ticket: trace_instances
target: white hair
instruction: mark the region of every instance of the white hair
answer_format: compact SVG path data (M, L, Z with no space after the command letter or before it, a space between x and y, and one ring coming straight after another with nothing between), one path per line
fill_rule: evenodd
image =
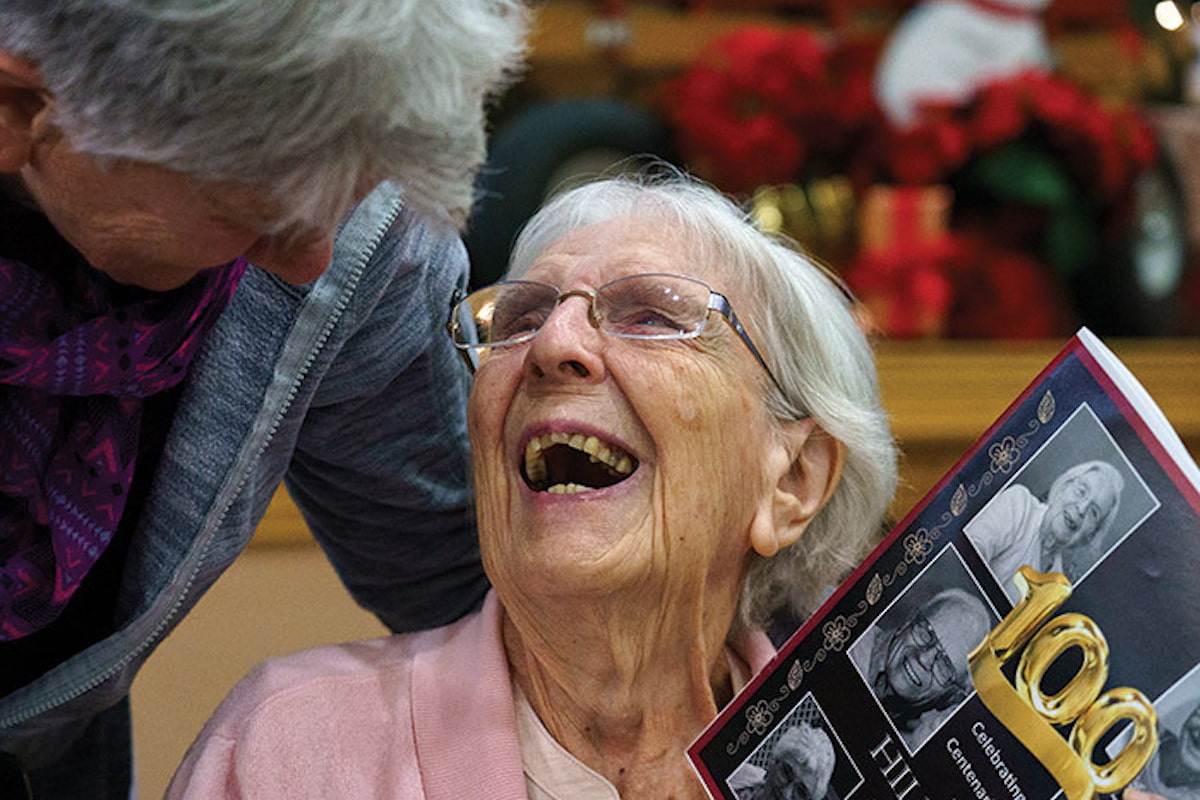
M53 120L76 150L100 161L129 160L162 166L202 180L269 187L284 209L277 226L332 225L354 200L385 179L401 183L414 206L463 222L474 198L474 176L484 159L486 103L507 85L523 54L528 12L521 0L5 0L0 6L0 49L34 62L55 100Z
M1088 541L1078 543L1077 547L1087 547L1098 539L1103 539L1119 512L1121 494L1124 488L1124 479L1119 470L1109 462L1101 460L1093 460L1076 464L1065 470L1055 478L1047 492L1047 499L1054 497L1060 492L1065 484L1090 472L1097 472L1102 482L1103 488L1113 501L1102 518L1097 521L1097 526Z
M519 277L548 245L575 229L620 217L658 220L682 233L694 260L716 266L754 300L754 306L737 310L750 323L765 359L784 390L783 396L763 377L764 401L775 418L784 421L811 417L822 430L845 445L846 457L841 480L827 505L814 519L798 542L768 559L753 555L739 607L739 625L762 625L783 608L801 616L812 611L828 585L841 579L878 539L897 480L897 452L879 395L874 359L869 342L854 318L850 300L835 281L784 238L763 233L737 204L708 185L661 164L654 169L585 184L553 197L527 224L515 243L509 275Z
M804 721L782 732L774 746L773 753L776 759L789 758L796 766L804 768L805 788L810 798L821 800L827 792L836 762L836 756L830 736L822 729Z

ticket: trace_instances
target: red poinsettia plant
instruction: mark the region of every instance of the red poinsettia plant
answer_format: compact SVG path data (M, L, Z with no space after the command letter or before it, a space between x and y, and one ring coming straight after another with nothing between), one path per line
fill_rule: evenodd
M864 63L858 53L839 46L809 29L779 30L763 27L747 27L716 40L668 90L667 114L678 138L678 147L692 166L731 192L746 192L758 186L793 182L811 166L844 162L860 138L875 125L878 113L870 90L870 63Z
M666 112L686 164L734 194L765 185L803 182L826 174L846 175L860 195L877 186L921 187L947 185L966 194L983 192L1003 208L989 207L983 217L952 212L944 236L917 245L901 236L889 247L866 247L840 269L888 334L903 336L928 335L1029 337L1058 335L1072 325L1062 285L1099 245L1101 229L1120 225L1129 208L1135 178L1156 162L1156 139L1150 126L1131 108L1109 108L1062 77L1040 72L1023 73L986 84L964 103L925 107L919 123L902 129L890 126L875 102L872 85L877 52L872 47L831 40L810 29L777 30L757 27L740 30L718 40L666 89ZM1052 230L1055 247L1044 253L1031 245L1030 229Z
M971 159L981 157L998 148L1023 139L1036 140L1060 158L1081 188L1104 203L1118 202L1129 189L1137 175L1156 161L1156 140L1148 123L1131 108L1109 108L1064 78L1039 71L1029 71L984 85L964 104L953 106L926 106L920 123L899 131L885 125L878 129L860 163L851 166L868 179L906 184L927 184L948 181Z

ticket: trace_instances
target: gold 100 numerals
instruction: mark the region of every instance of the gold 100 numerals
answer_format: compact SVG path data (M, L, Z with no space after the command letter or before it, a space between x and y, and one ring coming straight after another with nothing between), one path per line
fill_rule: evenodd
M1041 573L1023 565L1014 578L1024 597L969 656L972 679L984 704L1053 775L1069 800L1090 800L1100 793L1113 793L1124 787L1142 770L1157 746L1157 716L1150 702L1135 688L1117 688L1101 693L1108 676L1108 646L1102 632L1090 618L1077 613L1065 613L1046 621L1071 593L1069 581L1060 573ZM1080 648L1083 662L1067 684L1050 696L1042 692L1041 681L1052 662L1072 647ZM1132 733L1118 754L1106 762L1097 764L1093 752L1104 733L1123 720L1131 725ZM1020 652L1015 689L1001 672L1001 666ZM1067 740L1054 727L1071 725Z

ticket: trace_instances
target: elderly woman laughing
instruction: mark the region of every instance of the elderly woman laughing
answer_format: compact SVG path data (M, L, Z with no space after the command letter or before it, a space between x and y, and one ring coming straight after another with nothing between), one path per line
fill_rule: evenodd
M700 183L674 174L599 181L559 195L529 222L515 249L509 280L466 297L454 309L450 331L475 370L469 409L482 555L494 588L481 613L436 631L310 651L261 665L223 703L186 757L171 790L177 798L229 793L258 797L374 796L460 798L704 797L684 755L688 744L774 651L761 627L779 610L803 613L861 554L878 530L895 482L895 451L878 396L871 352L837 286L796 251L755 229L735 205Z

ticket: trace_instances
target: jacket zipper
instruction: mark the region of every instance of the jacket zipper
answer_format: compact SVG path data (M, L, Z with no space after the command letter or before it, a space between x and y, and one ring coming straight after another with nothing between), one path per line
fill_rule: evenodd
M16 712L0 719L0 729L12 727L80 697L115 677L143 652L158 641L180 610L205 562L206 553L212 538L221 526L234 498L240 494L253 472L253 467L269 445L295 399L298 388L327 342L349 303L349 298L355 291L370 258L378 247L384 235L398 216L403 203L402 199L397 199L363 252L364 256L349 273L346 283L314 344L299 370L260 445L249 462L234 490L226 495L227 499L221 513L207 532L206 540L198 546L198 555L173 603L150 633L112 665L78 686L63 692L23 712Z

